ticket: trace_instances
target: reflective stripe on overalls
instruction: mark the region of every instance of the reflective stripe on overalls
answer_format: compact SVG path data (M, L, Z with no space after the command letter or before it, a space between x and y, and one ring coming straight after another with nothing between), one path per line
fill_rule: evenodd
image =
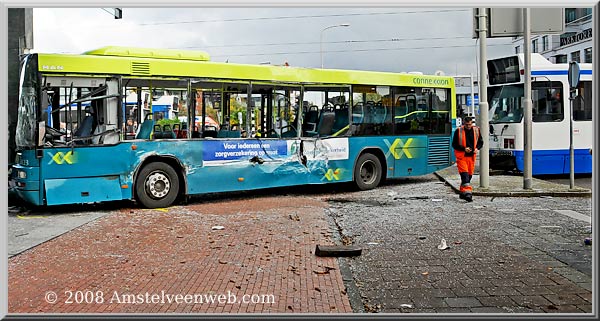
M466 137L464 129L464 126L460 126L462 127L459 127L459 143L460 141L462 147L465 148L466 148ZM479 128L475 126L473 126L474 140L474 148L476 148L478 142L479 132Z

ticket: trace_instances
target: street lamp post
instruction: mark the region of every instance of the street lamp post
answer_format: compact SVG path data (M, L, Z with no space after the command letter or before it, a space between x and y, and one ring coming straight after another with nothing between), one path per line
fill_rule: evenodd
M337 27L348 27L351 25L347 23L342 24L329 26L321 30L320 39L320 46L321 64L321 69L325 68L324 67L323 56L323 34L325 30Z

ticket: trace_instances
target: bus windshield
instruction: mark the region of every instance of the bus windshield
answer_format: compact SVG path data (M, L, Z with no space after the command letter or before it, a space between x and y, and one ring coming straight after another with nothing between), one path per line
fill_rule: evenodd
M517 123L521 121L522 117L522 100L524 93L523 85L511 85L507 86L490 87L488 94L490 105L490 109L489 113L490 117L490 123Z
M35 56L25 56L22 62L22 65L19 88L19 95L18 118L15 140L18 149L34 148L35 144L36 113L37 107L37 88L38 86L36 74L36 61Z

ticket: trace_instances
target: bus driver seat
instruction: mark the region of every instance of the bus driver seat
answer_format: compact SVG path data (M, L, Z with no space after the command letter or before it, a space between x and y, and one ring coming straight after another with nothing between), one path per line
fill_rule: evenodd
M94 128L93 123L93 115L87 115L83 120L81 124L77 129L74 134L75 137L84 137L91 136L92 133Z

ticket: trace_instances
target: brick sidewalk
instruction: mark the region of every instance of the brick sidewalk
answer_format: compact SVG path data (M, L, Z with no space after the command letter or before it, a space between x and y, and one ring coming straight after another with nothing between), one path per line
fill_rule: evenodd
M161 210L126 209L118 211L23 253L9 260L9 313L221 313L352 313L336 258L317 258L313 253L316 244L332 244L330 228L323 214L324 203L310 198L281 196L200 203ZM118 303L117 296L156 294L160 296L162 291L169 295L228 295L228 291L237 297L238 303L167 303L147 303L134 304ZM102 291L104 303L65 304L66 291ZM239 303L245 295L274 295L275 304L259 304ZM44 296L49 290L58 293L58 301L54 304L47 303ZM225 230L210 230L215 225L223 225Z

